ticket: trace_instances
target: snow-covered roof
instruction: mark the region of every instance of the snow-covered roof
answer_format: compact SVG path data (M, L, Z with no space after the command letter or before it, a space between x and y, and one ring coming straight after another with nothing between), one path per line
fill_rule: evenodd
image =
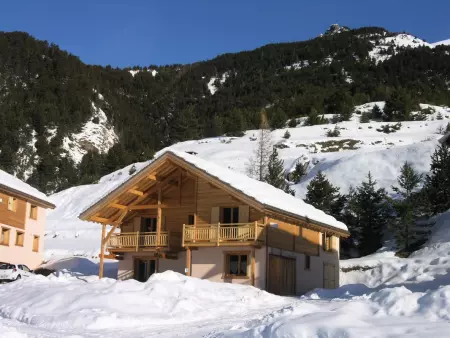
M254 199L269 209L273 209L279 212L284 212L290 214L336 228L341 230L348 231L347 226L343 223L338 221L333 217L304 202L302 199L294 197L271 185L251 178L243 174L239 173L205 160L196 156L173 150L169 150L165 153L171 153L177 157L180 158L211 176L216 178L249 197Z
M165 155L171 155L202 171L209 176L217 179L250 198L261 204L266 208L280 213L284 213L292 216L307 219L318 224L334 228L342 231L347 232L348 230L345 224L336 220L335 218L312 206L306 203L302 200L284 192L266 183L258 181L247 176L185 152L177 151L170 149L160 153L158 157L149 163L139 171L144 171ZM113 188L105 195L86 208L80 215L86 214L88 210L92 208L97 204L106 199L108 195L121 188L131 179L137 175L134 175Z
M43 193L24 182L13 176L1 170L0 171L0 188L2 188L13 193L17 193L23 195L30 198L42 203L48 207L53 208L55 207L48 197Z

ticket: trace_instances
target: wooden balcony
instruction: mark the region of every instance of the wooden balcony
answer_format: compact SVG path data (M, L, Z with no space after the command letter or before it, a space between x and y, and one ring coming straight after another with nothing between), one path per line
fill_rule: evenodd
M257 245L263 243L262 234L264 230L264 225L253 222L255 223L212 224L199 226L183 225L183 233L182 246L208 246Z
M118 252L133 251L150 251L153 249L164 247L168 247L169 233L167 232L161 232L158 239L157 232L130 232L126 233L113 234L108 241L106 245L107 249L111 252L114 251Z

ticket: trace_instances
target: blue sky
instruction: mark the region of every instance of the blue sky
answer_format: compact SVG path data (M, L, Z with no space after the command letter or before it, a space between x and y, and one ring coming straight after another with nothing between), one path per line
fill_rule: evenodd
M212 58L222 53L253 49L267 43L305 40L316 36L326 30L330 24L337 23L354 28L364 26L381 26L393 31L407 31L430 42L450 39L450 21L447 16L450 11L450 1L446 0L379 0L375 1L359 0L318 0L314 1L290 0L267 1L263 0L224 0L220 1L208 0L173 0L147 1L118 0L35 1L3 1L0 13L0 31L25 31L38 38L58 44L62 48L78 56L86 63L123 67L136 65L188 63Z

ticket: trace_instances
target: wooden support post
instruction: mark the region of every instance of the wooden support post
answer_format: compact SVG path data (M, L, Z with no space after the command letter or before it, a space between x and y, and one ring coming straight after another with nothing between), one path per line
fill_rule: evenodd
M191 276L191 250L188 246L186 253L186 274L187 276Z
M162 217L161 200L161 196L162 190L161 192L161 187L159 187L158 192L158 198L157 221L157 246L161 245L160 244L160 237L161 231Z
M178 186L178 190L179 204L181 207L182 201L182 171L180 170L179 169Z
M106 224L104 223L102 223L101 245L100 252L100 256L99 275L99 279L103 278L104 272L104 244L105 246L104 239L106 231Z
M186 246L185 245L185 224L183 224L182 231L182 247Z
M159 254L156 258L155 267L155 272L158 273L159 273Z
M138 251L139 247L139 231L137 231L136 234L136 252Z
M220 236L220 222L218 222L217 227L217 235L216 233L217 241L217 246L219 246Z
M255 286L255 248L253 247L251 251L251 282L252 286Z
M256 220L254 223L254 240L256 241L258 236L258 232L257 234L258 228L258 223Z

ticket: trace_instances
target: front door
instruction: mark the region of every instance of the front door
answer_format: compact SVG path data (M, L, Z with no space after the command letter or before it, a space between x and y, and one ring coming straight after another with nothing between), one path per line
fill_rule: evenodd
M136 259L135 262L135 268L134 275L136 276L133 278L141 282L146 282L151 275L156 272L156 260L152 259L150 260Z

